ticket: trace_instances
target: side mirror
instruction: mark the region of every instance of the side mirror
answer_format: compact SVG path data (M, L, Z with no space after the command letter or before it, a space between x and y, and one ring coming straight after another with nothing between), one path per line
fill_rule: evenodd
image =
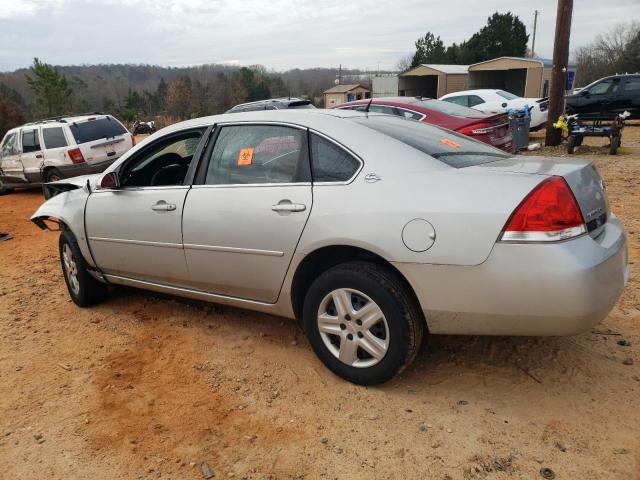
M100 189L116 189L120 187L120 183L119 178L116 172L109 172L102 177L100 185Z
M583 96L587 96L589 95L589 91L587 90L582 90L578 93Z

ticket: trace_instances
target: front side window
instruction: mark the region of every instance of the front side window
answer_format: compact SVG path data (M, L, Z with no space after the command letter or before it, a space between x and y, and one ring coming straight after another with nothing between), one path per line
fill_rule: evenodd
M207 170L205 183L211 185L234 185L309 182L310 176L305 130L277 125L233 125L222 127L216 139Z
M68 145L62 128L60 127L55 127L53 128L43 128L42 132L45 148L50 149L65 147Z
M389 106L373 104L369 106L369 112L380 113L392 115L396 115L395 109L394 108Z
M35 152L41 150L40 146L38 133L37 130L33 130L29 131L23 131L22 136L22 147L23 153Z
M174 186L183 185L190 164L202 136L202 131L198 130L177 135L173 135L165 139L160 139L134 157L121 168L120 181L123 187L141 187Z
M344 182L349 180L353 177L360 167L360 162L349 153L332 142L316 134L310 134L312 169L313 182Z

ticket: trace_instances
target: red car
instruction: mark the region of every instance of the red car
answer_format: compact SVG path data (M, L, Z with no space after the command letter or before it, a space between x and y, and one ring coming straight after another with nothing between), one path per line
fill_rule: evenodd
M458 132L508 152L513 152L513 139L507 113L491 114L443 101L414 97L384 97L371 99L371 105L369 99L345 103L334 107L340 109L366 110L368 106L369 112L384 113L404 117L432 124Z

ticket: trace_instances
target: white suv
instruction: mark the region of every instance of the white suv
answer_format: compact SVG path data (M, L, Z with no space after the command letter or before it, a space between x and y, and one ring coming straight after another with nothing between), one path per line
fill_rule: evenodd
M117 159L134 145L134 138L119 121L110 115L95 113L50 119L26 124L8 131L0 144L0 195L9 192L15 187L27 187L75 176L102 172Z

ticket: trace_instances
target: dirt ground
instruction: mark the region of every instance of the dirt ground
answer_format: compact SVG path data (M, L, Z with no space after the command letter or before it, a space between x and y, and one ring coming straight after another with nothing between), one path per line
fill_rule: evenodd
M565 338L430 337L415 363L399 379L375 388L356 387L334 376L315 358L298 323L262 314L166 297L129 289L115 289L107 302L91 309L79 309L69 300L58 263L57 234L41 231L27 220L43 199L39 192L20 192L0 198L0 231L10 231L15 237L0 244L0 478L64 479L203 478L203 461L219 478L434 479L640 479L640 300L638 271L640 256L640 126L626 128L622 154L610 157L604 148L583 146L578 154L596 162L607 184L612 209L622 220L628 233L631 279L620 301L605 321L589 333ZM547 149L540 153L562 154L561 149ZM605 145L597 138L591 145Z

